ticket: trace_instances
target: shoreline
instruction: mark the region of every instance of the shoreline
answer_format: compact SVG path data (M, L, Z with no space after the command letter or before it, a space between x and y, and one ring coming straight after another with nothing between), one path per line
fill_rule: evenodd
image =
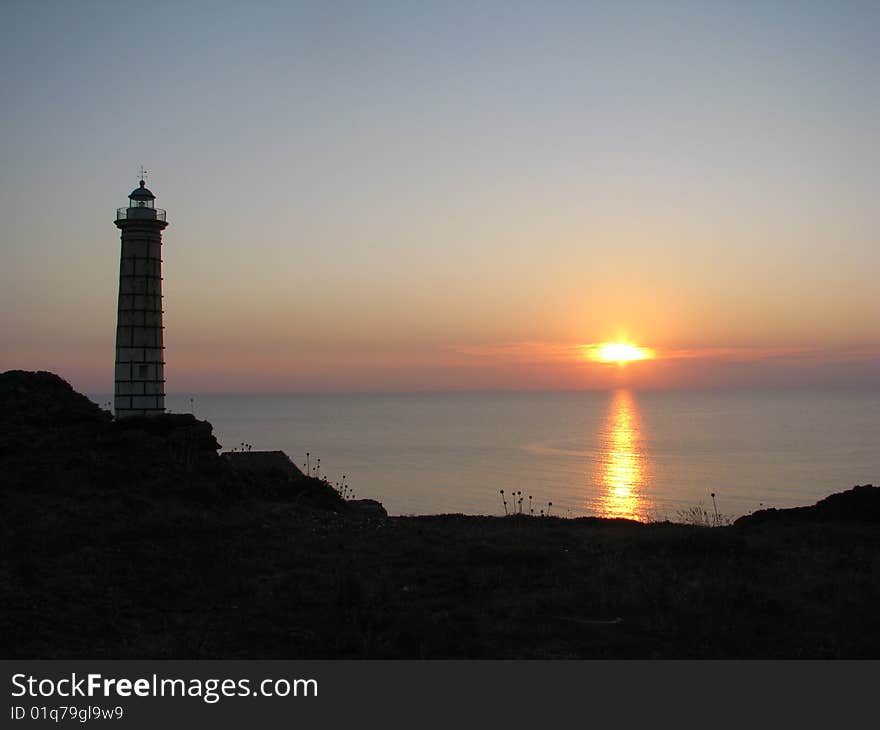
M378 498L393 515L453 513L504 515L499 489L524 491L535 495L536 512L553 500L553 512L565 516L631 517L644 521L680 520L678 513L702 504L714 513L710 492L716 492L718 511L733 519L765 507L787 508L812 503L833 491L852 484L878 483L880 472L872 415L880 403L871 393L817 396L802 401L782 396L766 399L754 392L743 400L721 390L705 402L699 396L634 398L627 409L606 392L569 400L544 393L523 398L460 395L458 399L427 397L340 399L290 397L281 399L220 396L196 402L196 416L212 421L218 439L227 450L249 441L256 448L283 449L305 473L306 451L321 458L332 483L346 473L360 495ZM816 414L819 422L804 421L803 413ZM177 411L184 411L183 403L168 402Z

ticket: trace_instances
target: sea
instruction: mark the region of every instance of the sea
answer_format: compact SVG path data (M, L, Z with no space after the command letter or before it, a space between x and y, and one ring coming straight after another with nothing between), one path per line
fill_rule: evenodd
M283 450L301 469L325 478L349 497L379 500L391 515L459 513L497 515L517 512L562 517L598 516L646 521L702 518L723 522L762 508L802 506L858 484L880 484L880 390L819 390L637 391L622 389L604 392L475 392L388 394L175 394L166 398L168 409L210 421L223 450ZM92 399L105 404L111 397L98 395Z

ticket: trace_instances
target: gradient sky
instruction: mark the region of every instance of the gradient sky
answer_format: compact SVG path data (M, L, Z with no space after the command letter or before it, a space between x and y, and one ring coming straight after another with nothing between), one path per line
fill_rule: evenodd
M170 392L547 388L880 384L880 215L880 2L570 2L58 3L4 1L0 6L0 136L2 239L0 368L50 369L86 392L112 391L119 243L113 215L135 184L140 163L171 223L164 236L166 372ZM584 361L579 345L624 337L657 350L660 359L620 367Z

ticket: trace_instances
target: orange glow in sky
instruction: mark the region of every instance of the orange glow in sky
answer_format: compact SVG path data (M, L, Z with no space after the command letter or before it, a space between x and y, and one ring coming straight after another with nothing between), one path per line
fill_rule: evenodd
M589 345L584 347L586 357L599 362L623 364L634 361L653 359L656 355L653 349L640 347L624 342L606 342L595 345Z

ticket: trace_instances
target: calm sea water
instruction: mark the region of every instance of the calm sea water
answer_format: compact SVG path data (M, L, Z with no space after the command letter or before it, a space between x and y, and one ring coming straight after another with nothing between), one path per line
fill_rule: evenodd
M333 483L344 475L358 497L379 499L391 514L452 513L503 514L502 489L512 510L515 491L523 493L523 512L544 510L560 516L594 515L646 519L675 518L679 511L701 504L713 512L711 493L715 492L718 512L734 517L764 506L786 507L806 504L859 483L880 483L880 391L833 391L637 392L621 390L611 392L306 395L195 395L194 414L211 421L225 450L252 443L254 450L283 450L304 469L307 451L312 468L320 457L320 470ZM168 396L168 407L175 412L190 412L189 396Z

